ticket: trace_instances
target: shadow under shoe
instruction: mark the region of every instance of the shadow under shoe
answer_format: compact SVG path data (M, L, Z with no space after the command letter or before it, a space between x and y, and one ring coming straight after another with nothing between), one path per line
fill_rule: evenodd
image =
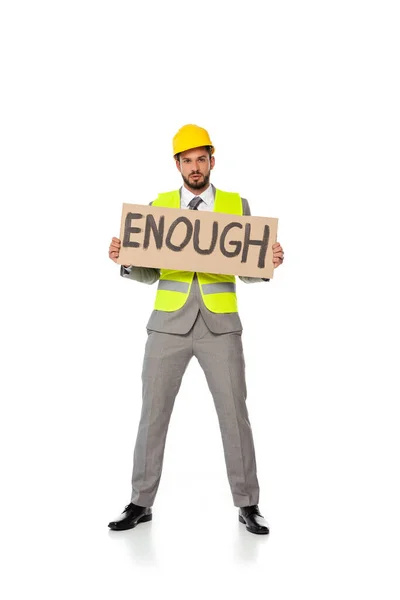
M239 521L246 525L246 529L250 532L256 534L269 534L269 527L265 519L260 513L258 505L250 505L252 506L243 507L239 508Z
M152 509L147 507L143 507L130 503L125 508L121 515L116 519L108 524L109 528L116 531L131 529L135 527L140 523L146 522L152 520Z

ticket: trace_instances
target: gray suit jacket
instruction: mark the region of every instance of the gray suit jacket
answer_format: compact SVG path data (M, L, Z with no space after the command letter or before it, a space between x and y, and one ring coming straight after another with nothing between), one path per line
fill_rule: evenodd
M153 310L147 325L147 330L176 334L185 334L189 332L197 317L199 310L211 332L218 334L242 331L242 324L238 313L214 313L208 310L203 302L196 274L195 275L192 284L189 296L185 304L180 310L169 312ZM133 266L128 268L121 266L120 274L122 277L143 283L151 284L160 279L160 269ZM245 283L263 282L266 280L259 278L238 276ZM247 200L242 198L243 215L250 216L250 208ZM215 194L215 187L213 187Z

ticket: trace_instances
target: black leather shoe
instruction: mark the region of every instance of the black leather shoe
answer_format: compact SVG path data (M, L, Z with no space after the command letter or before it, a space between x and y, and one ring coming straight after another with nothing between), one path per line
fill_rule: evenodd
M259 511L258 505L250 505L252 506L242 507L239 510L239 521L247 526L245 527L249 532L257 534L269 534L269 528L267 523L264 518Z
M142 507L131 503L126 506L122 514L115 520L109 523L108 526L110 528L117 531L130 529L136 527L136 525L140 523L145 522L152 520L152 508Z

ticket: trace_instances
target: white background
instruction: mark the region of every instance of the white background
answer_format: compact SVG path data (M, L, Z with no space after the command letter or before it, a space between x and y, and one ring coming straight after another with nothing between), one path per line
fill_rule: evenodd
M0 12L1 90L1 258L2 264L1 501L4 598L215 598L323 599L399 598L399 393L398 244L399 162L399 23L397 2L347 1L203 2L5 1ZM260 509L272 528L269 536L253 536L238 522L228 486L216 413L202 371L194 361L189 365L172 417L153 521L123 533L108 532L107 524L129 503L132 456L141 404L141 363L155 288L122 279L107 252L112 235L118 236L122 202L147 203L182 183L171 156L171 138L185 122L207 127L217 152L212 182L223 190L236 191L249 200L253 214L279 218L278 238L285 250L286 259L269 284L238 285L248 379L248 407L254 433L261 490Z

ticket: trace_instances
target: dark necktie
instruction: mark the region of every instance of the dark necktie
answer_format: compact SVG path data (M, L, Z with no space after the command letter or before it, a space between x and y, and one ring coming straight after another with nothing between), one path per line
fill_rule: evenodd
M189 203L188 205L190 210L198 210L198 206L199 206L201 202L203 202L202 198L198 196L195 196Z

